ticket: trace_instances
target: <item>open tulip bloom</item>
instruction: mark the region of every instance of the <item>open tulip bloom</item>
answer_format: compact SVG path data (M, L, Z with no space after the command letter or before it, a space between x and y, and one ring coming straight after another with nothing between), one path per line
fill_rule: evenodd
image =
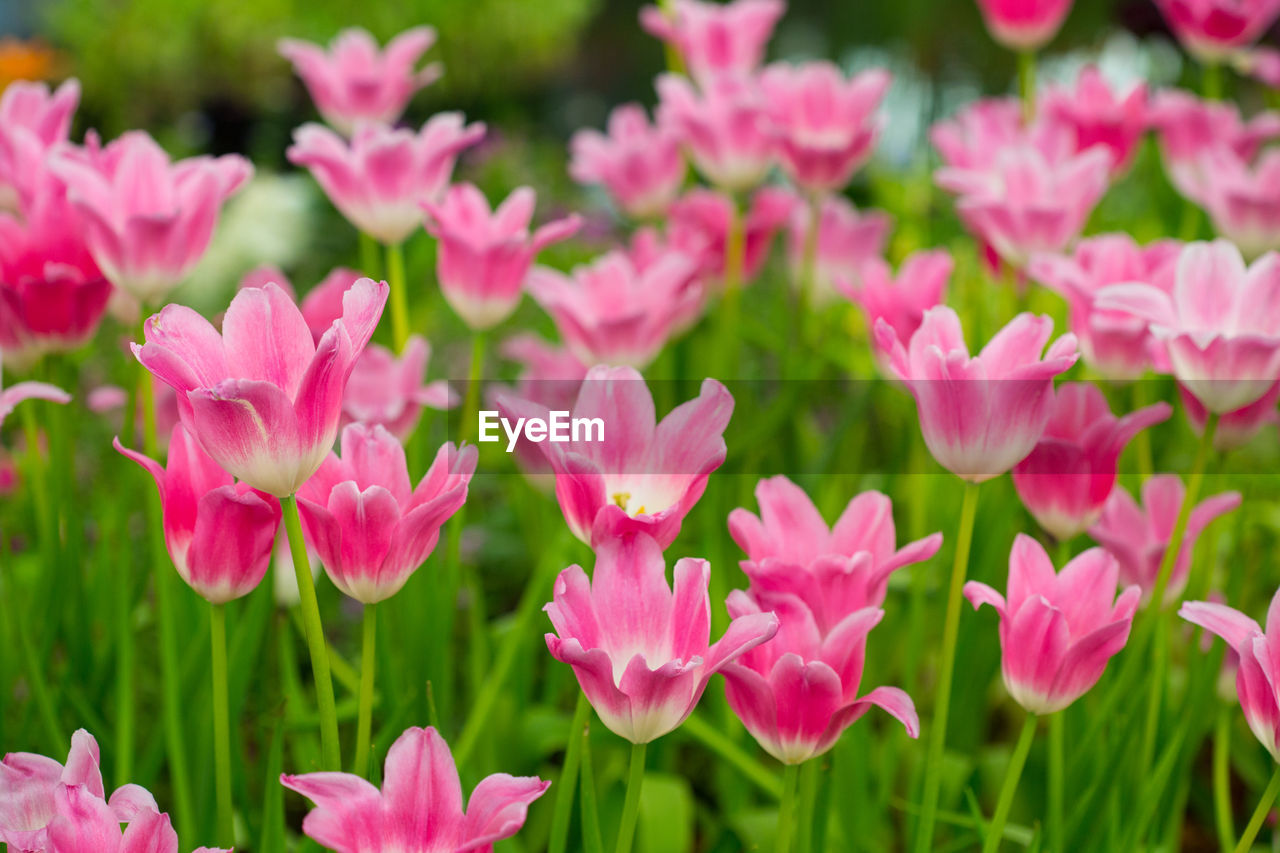
M1155 0L1156 4L1185 48L1203 62L1216 63L1230 57L1234 53L1253 44L1280 16L1280 3L1275 0Z
M16 80L7 85L0 96L0 211L17 209L30 180L40 171L39 164L51 149L67 141L72 121L80 99L80 83L70 78L53 91L44 83Z
M1073 0L978 0L978 5L981 10L988 29L994 39L1009 49L1019 51L1036 51L1049 42L1057 33L1073 4Z
M659 77L656 85L660 99L657 114L658 124L672 129L682 141L696 169L718 189L733 192L744 192L759 186L774 161L776 141L768 126L769 100L754 76L718 76L700 91L684 76L665 74Z
M631 102L615 108L609 116L607 135L591 129L577 130L570 143L572 157L569 168L571 176L580 183L602 185L619 208L631 216L640 219L659 218L678 194L686 177L686 166L680 147L680 141L673 128L650 124L642 106Z
M726 73L748 73L757 68L763 58L766 45L785 10L784 0L734 0L728 3L710 2L703 0L675 0L670 11L656 6L645 6L640 13L640 23L645 30L675 48L690 73L702 83Z

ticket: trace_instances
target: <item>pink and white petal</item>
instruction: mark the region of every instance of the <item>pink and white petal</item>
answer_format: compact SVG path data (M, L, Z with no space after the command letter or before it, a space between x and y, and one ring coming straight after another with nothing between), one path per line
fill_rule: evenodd
M551 784L536 777L516 777L506 774L494 774L483 779L476 787L468 800L462 835L457 853L482 850L486 845L512 836L524 825L529 805L543 795Z
M283 774L280 779L282 785L312 800L316 806L304 818L303 831L312 840L339 853L361 853L368 850L381 851L386 837L382 798L378 789L363 779L352 774L333 772L319 772L299 775Z
M1004 597L993 588L984 583L976 581L967 581L963 588L963 593L975 610L980 608L983 604L991 605L997 612L1002 620L1006 615L1006 603Z
M223 320L223 339L229 371L236 377L270 382L281 388L290 399L294 398L304 375L315 353L315 343L299 308L285 291L273 282L262 287L243 289L234 296Z
M464 822L461 786L457 768L447 745L435 728L413 728L406 730L388 750L385 766L382 797L387 818L397 826L395 835L407 842L438 846L455 845L461 841Z
M1182 618L1211 632L1222 638L1230 648L1238 652L1254 637L1264 633L1257 622L1239 611L1222 604L1209 602L1189 601L1182 604L1179 614Z

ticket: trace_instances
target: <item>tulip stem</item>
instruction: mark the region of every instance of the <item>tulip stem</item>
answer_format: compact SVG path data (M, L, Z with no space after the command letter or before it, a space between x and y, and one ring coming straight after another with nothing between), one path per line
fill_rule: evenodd
M1232 707L1226 703L1220 701L1215 728L1213 743L1213 785L1215 813L1215 822L1220 849L1224 851L1232 847L1235 831L1230 785L1230 742Z
M729 378L729 371L736 362L740 332L741 294L745 246L743 214L734 195L729 193L729 220L726 233L722 291L722 303L720 307L718 347L714 361L718 366L714 378L725 380Z
M821 221L821 198L815 194L808 199L808 218L803 245L798 290L798 307L796 321L796 353L802 352L812 338L810 324L815 301L816 278L816 267Z
M630 765L624 806L620 822L616 848L616 853L631 853L639 811L640 797L643 784L647 743L637 743L632 745Z
M801 766L798 785L796 815L795 845L797 853L813 853L813 830L815 818L815 804L821 760L809 760Z
M473 440L478 431L478 416L481 380L486 355L487 337L483 331L476 331L472 337L472 346L464 405L461 413L462 423L459 434L462 442Z
M377 608L376 603L366 603L363 610L362 653L357 728L357 738L355 748L355 762L353 771L357 776L365 777L369 769L369 757L371 738L372 710L374 696Z
M558 782L548 843L548 853L565 853L574 797L577 788L582 741L580 734L587 723L590 707L584 692L579 692L566 746L564 761Z
M686 65L678 47L672 43L664 41L664 49L667 68L671 73L682 74L687 73ZM674 0L658 0L658 5L663 14L674 23L677 16Z
M1018 77L1019 91L1022 107L1022 117L1025 125L1029 125L1034 121L1036 112L1036 57L1034 51L1020 51L1018 55Z
M932 849L933 832L937 814L952 683L954 671L963 585L966 574L977 508L978 487L976 483L966 482L963 500L955 553L948 592L941 659L939 665L938 685L925 769L922 812L915 847L917 853L929 853Z
M397 354L403 353L409 334L409 323L403 243L386 244L386 259L387 275L390 292L389 300L390 304L394 347Z
M1065 754L1065 717L1063 711L1050 715L1048 722L1049 731L1047 833L1050 850L1060 853L1065 850L1064 843L1064 807L1065 787L1064 782Z
M1262 796L1239 842L1235 848L1235 853L1248 853L1252 846L1280 790L1280 765L1277 765L1269 783Z
M217 809L217 839L219 844L229 848L235 845L232 793L226 625L226 604L212 604L210 616L211 636L211 656L216 805Z
M1202 65L1202 94L1205 99L1211 101L1222 101L1224 90L1224 72L1222 64L1218 62L1207 62Z
M1135 451L1137 459L1139 477L1143 481L1150 477L1154 469L1151 439L1149 429L1143 429L1138 431L1134 439ZM1132 407L1135 412L1146 407L1148 402L1145 380L1140 378L1135 380L1132 389Z
M380 278L378 266L379 254L378 242L370 235L362 231L358 231L361 272L364 276L376 279Z
M310 655L317 698L317 709L319 714L322 755L321 769L335 771L341 769L340 750L336 708L327 647L324 635L319 606L302 531L296 497L291 495L280 499L300 596L300 607Z
M1207 460L1212 449L1219 420L1219 414L1210 413L1205 424L1187 484L1185 494L1167 547L1162 557L1151 601L1157 613L1164 611L1164 600L1172 572L1180 552L1191 512L1199 496Z
M799 765L793 764L787 764L784 769L783 784L783 791L779 809L775 846L776 853L788 853L791 848L791 840L794 828L798 785Z
M987 829L983 847L983 853L996 853L999 848L1023 768L1035 735L1037 719L1035 714L1028 713L1014 751L1011 757L997 803L996 811Z

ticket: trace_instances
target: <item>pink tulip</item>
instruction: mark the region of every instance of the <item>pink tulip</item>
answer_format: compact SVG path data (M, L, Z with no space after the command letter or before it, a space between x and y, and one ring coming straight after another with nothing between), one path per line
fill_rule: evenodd
M1054 163L1035 148L1024 146L1002 150L988 169L942 168L935 174L937 185L959 196L957 212L970 231L991 245L1000 257L1015 268L1022 268L1035 253L1065 250L1080 234L1092 210L1107 188L1111 157L1105 148L1097 147Z
M1202 62L1217 62L1254 43L1280 17L1280 0L1155 0L1166 20L1185 48Z
M555 584L553 601L544 608L557 631L546 635L547 646L554 658L573 667L581 688L608 729L633 743L648 743L680 726L694 709L712 675L751 648L771 638L778 629L778 618L771 613L759 613L733 619L720 641L710 645L709 565L705 560L685 558L678 561L673 570L674 586L668 584L661 545L643 532L610 533L606 530L595 538L596 564L591 578L576 564L561 572Z
M119 818L113 810L78 785L60 788L56 797L57 816L48 828L49 853L82 853L87 850L96 853L179 853L178 839L167 814L160 814L153 810L141 810L128 823L128 827L122 831ZM199 847L193 853L232 853L227 849Z
M1037 51L1054 38L1071 8L1074 0L977 0L988 30L993 38L1008 49L1016 51Z
M1275 687L1277 658L1273 650L1276 639L1280 634L1280 592L1273 597L1268 610L1265 633L1255 620L1226 605L1208 602L1186 602L1180 607L1179 616L1221 637L1238 659L1236 686L1242 711L1253 734L1274 758L1280 762L1280 706Z
M333 269L303 297L299 305L301 311L314 340L318 343L334 321L342 317L344 295L363 275L357 271L343 266ZM261 286L270 281L274 281L287 291L291 290L283 279L267 278L260 281L256 286Z
M629 366L641 369L649 365L672 335L678 321L696 311L702 300L702 292L692 279L696 271L692 258L674 251L642 272L637 270L625 252L614 250L588 265L575 268L571 277L549 268L537 267L530 273L528 284L531 296L551 315L570 350L584 363Z
M1243 119L1237 106L1226 102L1204 100L1182 90L1167 90L1156 93L1152 99L1149 114L1151 126L1156 130L1165 167L1171 181L1180 194L1194 201L1201 201L1212 178L1204 172L1204 154L1219 147L1227 147L1243 160L1251 162L1263 143L1280 137L1280 113L1262 112L1247 121Z
M309 798L317 805L303 820L303 832L314 841L339 853L432 853L436 851L490 851L495 841L511 837L523 826L529 804L540 797L551 784L536 778L494 774L483 779L474 789L464 811L459 776L447 744L435 729L410 727L396 740L387 753L381 791L357 775L333 772L282 775L280 784Z
M1239 72L1250 76L1272 89L1280 89L1280 50L1270 47L1260 47L1252 50L1239 52L1233 58L1233 63Z
M723 194L705 189L695 189L689 191L670 207L665 233L670 247L698 259L700 277L710 289L719 289L723 284L726 245L733 209L733 201ZM764 187L753 195L744 218L743 282L749 282L757 276L764 265L775 234L792 216L797 200L790 192L773 187Z
M676 49L692 75L702 84L719 75L747 73L757 68L762 61L767 43L777 22L786 10L784 0L737 0L728 3L708 2L701 0L675 0L671 14L655 6L644 7L640 13L640 22L644 29Z
M903 262L897 276L883 259L875 257L862 264L856 284L847 279L839 282L838 287L843 295L862 309L869 328L875 329L882 319L899 340L909 341L921 324L927 310L942 304L944 293L954 268L954 263L950 254L944 250L914 252ZM877 340L872 342L883 372L893 373L888 361L889 352L881 347Z
M237 155L191 158L174 163L152 138L142 131L130 131L102 148L92 139L84 150L66 150L54 157L49 166L67 186L68 198L83 217L86 242L98 266L111 282L145 305L158 303L191 272L208 247L223 203L246 183L253 171L250 162Z
M1240 409L1221 415L1214 436L1214 448L1221 453L1245 446L1265 427L1280 424L1280 415L1277 411L1277 403L1280 399L1280 382L1276 382L1270 390L1255 402ZM1195 396L1180 385L1178 391L1188 420L1197 436L1201 436L1207 422L1208 412Z
M113 443L116 450L141 465L156 481L163 509L165 541L176 570L189 586L211 603L222 604L251 593L263 579L270 563L272 548L281 517L281 507L273 497L236 481L202 450L194 437L180 424L175 426L170 440L167 467L134 450L126 449L116 437Z
M1043 97L1043 108L1049 119L1074 129L1076 150L1083 151L1097 145L1103 145L1112 155L1111 173L1114 177L1126 171L1131 163L1148 126L1147 102L1148 94L1145 83L1138 83L1122 95L1113 89L1097 67L1090 65L1081 69L1073 90L1063 87L1049 87Z
M1162 401L1119 418L1113 415L1102 392L1097 386L1086 383L1066 383L1057 389L1053 410L1042 437L1030 454L1013 468L1012 478L1019 496L1036 521L1058 541L1066 541L1083 532L1098 519L1115 485L1119 457L1125 446L1139 431L1168 419L1173 409Z
M294 143L286 153L291 162L308 168L336 207L356 228L388 246L402 243L422 222L422 203L439 201L448 185L458 154L484 137L485 127L480 122L467 125L461 113L453 112L434 115L418 132L374 124L364 125L354 131L349 142L326 127L307 123L294 131Z
M842 283L859 288L864 266L883 255L892 226L892 219L888 214L874 210L859 211L846 199L840 196L829 196L821 202L819 228L813 274L813 297L818 305L831 303L844 289ZM799 281L811 218L810 205L794 204L789 223L788 242L788 257L793 275Z
M69 79L52 92L46 84L19 80L8 84L0 97L0 210L17 210L33 176L47 153L56 146L67 141L73 116L79 102L80 86L77 80Z
M930 140L937 151L944 166L959 169L983 171L991 168L1004 150L1030 146L1041 152L1049 162L1059 162L1078 152L1075 133L1069 125L1056 121L1045 121L1042 116L1027 126L1022 117L1022 107L1017 98L987 98L970 103L951 118L935 123L930 131Z
M1052 318L1025 313L1017 316L991 339L976 357L969 356L958 316L950 307L938 306L927 310L918 329L905 344L883 317L875 325L875 341L887 354L890 369L906 385L916 401L925 442L935 459L947 470L974 483L1000 476L1026 457L1040 439L1053 408L1053 377L1068 370L1077 360L1075 336L1066 334L1054 342L1042 359L1041 354L1052 333Z
M1077 336L1084 361L1106 379L1125 381L1140 378L1153 363L1155 345L1145 322L1126 312L1100 308L1097 301L1099 292L1110 285L1129 282L1146 283L1165 291L1171 290L1181 245L1174 240L1162 240L1140 247L1128 234L1119 233L1087 238L1078 243L1072 256L1044 255L1033 258L1028 269L1029 275L1066 299L1069 306L1069 324L1072 332Z
M91 850L95 853L109 848L83 848L50 846L66 835L54 823L65 824L67 820L60 820L60 804L71 790L82 808L106 811L114 824L115 834L119 838L119 824L132 821L142 813L159 813L153 796L140 786L129 784L119 787L107 801L101 772L99 747L93 736L81 728L73 734L65 766L53 759L37 754L16 752L7 754L0 763L0 840L16 853L25 853L58 849L74 853ZM51 829L56 838L50 838Z
M278 46L279 53L291 62L326 122L348 136L363 122L390 124L398 120L415 92L435 81L441 74L439 63L433 63L420 70L414 70L420 58L436 41L434 28L424 26L410 29L393 38L382 51L369 33L363 29L351 28L341 31L327 48L296 39L282 39Z
M181 421L214 460L235 477L277 497L292 495L319 467L332 446L338 430L345 384L378 322L388 294L387 283L360 278L344 296L344 313L315 345L300 310L279 286L244 289L231 300L220 335L206 319L187 307L171 304L145 323L146 344L132 344L135 355L154 375L177 390Z
M686 167L680 148L680 141L672 128L650 124L643 107L632 102L615 108L609 116L607 135L592 129L577 130L570 142L571 155L570 174L579 183L601 185L621 210L638 219L659 218L679 193L686 176Z
M784 172L802 189L811 194L826 194L842 189L871 156L883 124L876 112L891 83L890 73L883 69L869 70L847 79L837 66L828 62L812 62L797 66L780 63L768 66L760 75L759 84L768 105L768 121L776 140L778 160Z
M638 275L647 275L649 271L672 263L672 255L690 264L688 288L697 293L695 298L681 299L673 318L671 336L676 337L694 327L702 317L706 309L708 290L704 277L707 270L713 268L703 238L686 233L686 237L694 237L691 247L687 249L678 249L652 226L642 226L633 232L625 254ZM721 262L715 268L723 267Z
M0 426L18 404L27 400L38 399L63 404L70 402L71 396L61 389L47 383L31 381L25 381L6 388L0 387Z
M1264 396L1280 377L1280 256L1270 252L1247 269L1238 248L1223 240L1188 244L1179 256L1173 289L1168 292L1150 284L1119 284L1099 292L1098 305L1107 310L1123 310L1148 323L1151 332L1166 350L1173 375L1210 411L1221 415L1247 406Z
M509 399L522 400L541 409L567 411L572 409L588 370L568 349L550 344L533 334L524 333L505 340L499 349L502 356L521 365L521 371L515 387L490 386L486 391L487 408L499 410L503 417L520 417L505 406L503 401ZM555 478L540 445L529 440L522 433L514 449L517 464L536 486L548 493L554 489Z
M1124 488L1113 489L1097 522L1089 528L1089 535L1107 549L1118 561L1121 580L1127 584L1136 584L1142 588L1144 599L1149 599L1156 584L1158 575L1185 493L1182 482L1176 475L1166 474L1147 478L1142 487L1143 508L1139 506ZM1224 492L1204 500L1192 510L1179 553L1170 575L1165 602L1176 601L1185 587L1191 566L1192 551L1199 535L1212 520L1238 507L1242 499L1238 492Z
M662 74L656 84L659 96L657 118L659 126L670 129L684 144L696 169L716 188L732 192L745 192L755 188L762 182L774 160L776 145L768 126L769 101L754 78L741 76L721 76L711 81L700 91L685 77L673 74Z
M723 463L727 451L723 435L733 411L733 398L725 387L713 379L704 379L699 397L674 408L660 423L656 419L652 395L640 374L632 368L596 366L588 372L571 411L571 419L598 419L603 425L603 441L593 429L586 429L577 441L545 442L540 445L556 475L556 496L572 533L585 543L592 542L592 530L604 520L620 533L634 531L645 532L667 548L678 535L684 517L701 497L711 473ZM546 416L546 410L510 396L500 396L501 406L521 415Z
M356 362L343 394L342 411L344 425L351 423L382 426L401 441L406 441L415 428L424 407L440 410L449 409L457 405L458 399L444 380L423 384L430 353L430 345L418 335L410 335L401 356L397 358L388 348L375 344L369 344Z
M1203 182L1201 202L1209 213L1217 233L1235 243L1246 257L1255 258L1268 251L1280 250L1280 149L1266 149L1253 164L1241 158L1228 148L1220 147L1203 154L1202 171L1213 178Z
M367 605L383 601L400 590L414 571L428 558L437 543L441 526L463 505L478 457L475 445L457 449L451 442L441 447L430 469L414 489L410 480L402 444L383 427L351 424L341 432L341 458L331 454L299 491L299 507L309 535L331 580L345 594Z
M437 273L444 296L455 312L475 331L491 328L506 319L517 308L526 276L537 254L549 245L570 238L581 226L581 217L573 215L547 223L531 233L529 229L536 200L535 192L526 186L517 189L493 211L483 194L471 184L460 184L450 187L441 202L425 202L422 207L427 211L426 228L438 241Z

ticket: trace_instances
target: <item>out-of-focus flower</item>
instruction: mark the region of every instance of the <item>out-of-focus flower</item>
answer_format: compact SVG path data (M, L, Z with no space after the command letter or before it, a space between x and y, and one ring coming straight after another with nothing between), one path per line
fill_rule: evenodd
M1053 39L1073 5L1073 0L976 0L992 38L1009 49L1017 51L1036 51Z
M1238 658L1236 685L1242 711L1253 733L1275 760L1280 761L1280 706L1273 686L1280 675L1277 671L1277 660L1272 650L1280 631L1280 593L1276 593L1269 606L1265 633L1255 620L1226 605L1209 602L1185 602L1178 613L1184 619L1221 637Z
M1141 377L1153 362L1153 342L1145 322L1127 312L1100 308L1097 303L1098 292L1110 285L1131 282L1142 282L1166 291L1171 291L1181 244L1166 239L1141 247L1128 234L1116 233L1087 238L1078 243L1072 255L1043 255L1033 258L1028 269L1030 276L1061 295L1069 303L1069 328L1077 336L1084 361L1106 379L1125 382Z
M746 651L771 638L778 629L778 619L773 613L756 613L733 619L720 641L710 644L709 564L704 560L683 557L673 568L674 585L668 585L662 547L647 534L634 530L623 533L606 532L595 539L596 562L591 578L576 564L559 573L552 602L544 607L557 632L545 634L548 648L555 659L572 666L584 693L607 728L633 743L647 743L677 728L694 709L712 675Z
M1121 582L1140 585L1145 600L1152 595L1185 493L1182 482L1177 475L1154 475L1145 481L1142 488L1143 506L1139 506L1124 488L1113 489L1097 522L1088 529L1089 535L1107 549L1118 560ZM1238 507L1242 499L1238 492L1225 492L1206 499L1192 509L1180 550L1169 577L1165 603L1177 600L1185 587L1191 566L1192 553L1198 536L1212 520Z
M1043 108L1049 120L1068 126L1074 131L1077 150L1084 151L1096 145L1104 145L1112 156L1111 174L1115 176L1127 170L1148 125L1147 105L1148 91L1145 83L1137 83L1122 95L1113 89L1097 66L1090 65L1081 69L1074 88L1050 86L1043 95Z
M914 252L902 264L896 276L890 266L879 256L862 263L856 282L848 279L839 280L839 287L844 296L861 308L866 318L868 328L875 329L881 319L889 326L898 340L909 341L921 324L926 311L941 304L946 287L954 268L952 256L944 250ZM893 373L887 361L888 352L882 348L877 338L872 344L883 372Z
M1091 212L1106 189L1112 156L1100 146L1059 161L1050 161L1035 147L1025 146L1002 150L989 168L971 169L945 167L936 173L937 185L959 196L956 210L968 229L988 243L1007 263L1021 270L1035 253L1063 251L1079 236Z
M1202 171L1209 179L1203 183L1201 201L1209 214L1217 232L1237 245L1246 258L1255 258L1268 251L1280 250L1280 149L1270 148L1262 152L1254 163L1245 161L1229 148L1219 147L1203 154Z
M1280 380L1270 390L1255 402L1240 409L1221 415L1214 436L1214 448L1222 453L1247 445L1264 427L1280 424L1280 414L1277 410L1277 403L1280 399ZM1196 397L1180 385L1178 390L1187 417L1195 433L1201 435L1207 422L1208 412Z
M776 142L776 155L783 170L799 187L811 194L831 193L844 187L860 167L870 158L883 123L875 114L891 82L889 71L875 68L847 78L834 63L811 62L796 66L780 63L771 65L760 74L759 85L767 104L768 123Z
M299 309L285 291L274 285L241 290L230 303L220 335L207 320L185 306L171 304L145 323L145 344L132 344L135 355L146 368L177 391L182 421L211 457L230 473L254 487L279 497L291 495L318 469L336 439L346 381L379 320L388 292L387 283L361 279L344 295L344 313L316 344Z
M727 450L723 435L733 411L733 398L725 387L713 379L704 379L699 396L676 407L658 423L653 398L642 376L632 368L596 366L587 373L570 414L571 420L580 420L584 432L567 442L545 442L540 445L556 475L556 495L569 527L580 540L588 543L602 518L620 534L629 531L645 532L667 548L678 534L684 517L701 497L711 473L723 463ZM547 410L522 399L500 395L500 405L513 412L547 418Z
M864 266L883 255L893 225L889 214L876 210L859 211L843 196L828 196L821 203L811 294L818 305L828 304L844 291L843 283L855 288L860 287ZM797 284L804 265L804 252L812 215L810 205L794 204L789 220L788 243L788 260Z
M734 201L724 194L705 189L695 189L686 193L670 207L666 228L666 236L670 247L697 259L700 277L708 289L716 290L723 286L728 232L735 214ZM743 225L743 283L749 282L757 276L767 259L769 249L776 233L792 216L797 200L791 192L775 187L765 187L755 193L745 214Z
M1270 47L1259 47L1251 50L1237 52L1233 57L1233 64L1240 73L1253 77L1272 89L1280 89L1280 50Z
M491 209L483 193L472 184L458 184L449 188L442 201L424 203L427 230L438 240L437 272L443 294L454 311L475 331L493 327L508 317L518 305L526 276L537 254L547 246L572 236L580 227L581 218L573 214L541 226L531 233L529 228L536 201L535 191L527 187L518 188L495 209Z
M569 170L573 179L583 184L601 184L621 210L638 219L659 218L678 194L686 176L686 165L680 149L680 139L672 128L649 123L643 107L633 102L616 107L609 116L607 135L593 129L576 131L570 142L571 158Z
M316 473L298 490L299 505L309 536L331 580L345 594L367 605L383 601L400 590L413 572L426 560L438 542L440 527L463 505L478 457L475 445L459 449L451 443L445 444L416 488L410 482L403 445L383 427L351 424L341 434L341 457L330 454Z
M522 365L515 388L491 385L486 390L486 399L491 409L497 409L505 418L514 415L503 404L504 399L515 398L549 411L568 411L572 409L588 371L587 367L566 348L550 344L532 333L522 333L504 341L500 348L501 356ZM555 481L550 465L539 444L530 441L522 432L514 449L517 464L535 486L549 493L554 489Z
M355 774L328 772L281 776L281 784L313 801L316 807L303 819L303 832L316 843L340 853L424 853L428 851L490 851L494 842L511 837L523 826L529 804L542 795L551 784L534 777L514 777L507 774L494 774L482 779L473 791L464 811L459 773L446 743L434 728L408 728L388 749L381 790Z
M1262 112L1248 120L1243 119L1237 106L1227 102L1205 100L1182 90L1161 90L1153 96L1149 111L1150 124L1156 130L1166 172L1176 189L1187 198L1199 202L1203 201L1206 185L1213 177L1204 173L1204 153L1220 147L1230 148L1240 159L1250 162L1264 142L1280 137L1280 113Z
M193 269L209 245L223 203L246 183L253 171L248 161L237 155L191 158L174 163L153 139L143 131L131 131L101 148L93 138L84 149L63 148L53 156L49 168L67 184L68 199L82 215L87 245L102 272L114 284L147 306L158 303Z
M571 277L545 267L536 267L528 278L529 293L552 316L563 340L583 363L644 368L657 356L674 331L678 321L696 311L703 297L694 280L695 262L683 253L671 252L642 271L636 269L626 253L616 249L590 264L573 269Z
M1188 243L1179 258L1171 292L1149 284L1118 284L1100 291L1096 300L1103 309L1127 311L1148 323L1151 332L1167 351L1171 374L1211 412L1225 414L1252 404L1268 392L1280 377L1280 255L1269 253L1247 268L1238 248L1222 239L1211 243Z
M1057 162L1077 152L1075 135L1071 127L1064 123L1038 119L1029 125L1022 119L1022 106L1016 98L987 98L970 103L950 118L935 123L930 131L930 139L945 167L980 171L991 168L1003 150L1030 146L1041 152L1048 161Z
M1129 584L1116 599L1118 569L1116 559L1099 547L1084 552L1056 571L1046 551L1035 539L1019 533L1011 550L1006 598L984 583L966 582L963 592L976 609L988 603L998 611L1003 680L1011 696L1027 711L1038 714L1060 712L1093 687L1103 673L1109 660L1126 645L1140 595L1138 587Z
M341 31L326 48L297 39L282 39L278 46L279 53L290 61L307 88L319 112L331 126L350 136L361 122L392 123L398 120L415 92L435 81L442 72L437 62L416 71L420 58L436 41L434 28L424 26L410 29L396 36L381 50L371 35L363 29L351 28Z
M768 122L769 103L754 77L736 76L720 76L709 82L701 92L685 77L673 74L662 74L656 82L659 99L657 119L660 126L671 129L685 146L697 170L718 189L734 192L744 192L755 188L762 182L774 160L776 144Z
M1057 389L1052 413L1041 438L1029 455L1013 468L1012 478L1019 496L1036 521L1058 541L1066 541L1083 532L1098 519L1115 485L1119 457L1127 443L1141 430L1168 419L1173 409L1166 403L1160 402L1119 418L1113 415L1102 392L1097 386L1086 383L1066 383Z
M39 40L23 40L10 36L2 36L0 40L0 91L18 82L47 80L55 77L61 63L57 52Z
M344 423L359 423L382 426L403 442L413 431L424 407L440 410L452 408L459 402L444 379L424 384L430 352L430 345L421 336L413 335L407 340L403 353L397 358L391 350L376 344L368 345L357 361L348 380L343 397L342 410Z
M45 400L61 404L67 404L72 397L61 389L47 383L31 381L23 381L5 389L0 382L0 426L18 404L24 401L35 399Z
M294 131L294 143L286 152L291 162L308 168L336 207L356 228L389 246L403 242L422 222L422 203L439 201L448 185L458 154L484 137L485 127L481 123L466 124L462 113L453 112L434 115L418 132L369 123L355 130L349 142L320 124L306 124Z
M80 83L74 79L67 80L52 92L46 84L21 81L7 85L0 79L0 172L0 210L17 210L35 173L43 170L42 161L52 148L67 141L73 116L79 103Z
M696 241L698 249L678 249L652 226L644 226L634 231L626 251L627 256L637 273L644 274L654 267L669 263L669 256L674 255L695 261L690 271L689 287L697 291L698 298L681 302L681 311L673 320L672 337L677 336L696 325L705 310L708 288L703 276L709 264L709 258L698 256L700 250L705 248L701 241Z
M710 2L703 0L675 0L671 14L655 6L645 6L640 13L641 26L649 33L663 40L676 49L692 75L703 84L718 75L748 73L757 68L762 61L767 43L777 22L786 10L784 0L734 0L728 3Z
M1053 378L1069 369L1077 359L1075 336L1066 333L1043 351L1052 333L1052 318L1022 313L998 332L974 358L969 355L958 316L950 307L940 306L927 310L918 329L905 344L886 320L878 320L875 327L876 342L886 353L889 366L915 398L924 439L932 455L944 468L970 482L981 482L1006 472L1028 455L1042 435L1053 406Z
M1219 62L1241 49L1249 47L1275 22L1280 13L1280 0L1155 0L1169 25L1185 48L1202 62Z

